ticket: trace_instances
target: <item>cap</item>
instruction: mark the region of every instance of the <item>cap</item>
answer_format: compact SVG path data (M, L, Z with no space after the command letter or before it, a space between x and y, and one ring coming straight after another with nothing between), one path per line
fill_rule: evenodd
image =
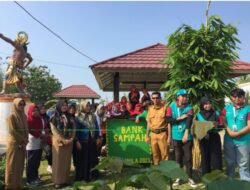
M176 94L177 96L184 95L188 94L186 90L184 89L179 89Z

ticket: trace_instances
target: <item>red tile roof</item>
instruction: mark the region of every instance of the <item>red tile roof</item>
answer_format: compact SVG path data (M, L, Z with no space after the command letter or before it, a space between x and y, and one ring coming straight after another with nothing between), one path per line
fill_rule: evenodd
M167 49L165 45L158 43L157 44L141 49L132 52L119 56L106 60L90 66L92 68L113 68L111 69L118 68L156 68L154 69L166 67L164 66L166 65L159 64L161 60L162 61L166 54Z
M97 93L87 86L85 85L72 85L58 92L54 93L54 97L60 97L77 98L86 99L90 99L94 98L95 99L99 99L100 97Z
M250 68L250 63L245 62L238 60L236 61L234 61L234 62L233 70L249 70Z
M149 68L156 69L166 67L166 65L160 64L159 63L164 59L167 54L169 49L164 45L159 43L157 43L157 44L125 54L97 63L90 66L91 68L95 68L116 69L125 68L131 69L135 68L139 69L141 68L145 69ZM238 60L233 63L235 64L233 68L235 70L250 70L250 63L239 61Z

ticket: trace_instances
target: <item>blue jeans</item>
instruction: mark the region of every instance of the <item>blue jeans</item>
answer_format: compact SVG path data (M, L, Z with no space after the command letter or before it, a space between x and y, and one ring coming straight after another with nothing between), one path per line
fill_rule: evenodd
M239 167L239 169L240 179L243 180L250 181L249 161L250 149L250 144L238 145L240 144L234 144L233 141L227 140L225 141L224 142L224 149L226 165L226 175L228 175L230 177L234 177L235 174L235 170L236 162Z

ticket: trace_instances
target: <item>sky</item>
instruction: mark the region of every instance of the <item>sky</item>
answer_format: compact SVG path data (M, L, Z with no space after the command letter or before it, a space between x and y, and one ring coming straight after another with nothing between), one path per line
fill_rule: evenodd
M168 40L168 36L184 23L198 29L205 20L205 12L207 5L206 1L185 2L175 1L148 1L140 2L130 1L124 2L118 1L100 2L78 1L70 2L72 1L34 1L30 2L26 1L20 1L19 3L37 19L52 30L75 48L98 62L158 43L167 44ZM0 1L0 32L6 36L14 39L19 31L24 31L28 33L29 37L29 41L28 50L34 59L32 65L46 65L54 76L62 83L62 87L65 88L71 85L84 84L90 87L99 94L104 99L111 101L113 96L111 92L103 92L99 87L94 75L89 67L96 62L85 57L72 49L34 20L15 3L11 1L5 2ZM225 1L219 2L212 1L209 13L209 15L219 15L225 24L232 24L238 28L238 36L241 42L238 52L240 56L240 60L250 63L250 2ZM4 68L3 64L5 57L11 54L13 48L8 44L0 39L0 46L1 68Z

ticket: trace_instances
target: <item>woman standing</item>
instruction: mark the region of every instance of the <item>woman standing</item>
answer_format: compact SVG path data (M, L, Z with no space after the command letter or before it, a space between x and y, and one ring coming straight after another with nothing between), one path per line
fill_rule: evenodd
M97 170L90 172L90 170L98 164L98 149L101 145L101 141L99 132L99 128L97 122L95 114L90 112L90 103L85 101L83 101L80 105L80 111L77 117L76 116L77 135L76 139L77 153L77 164L75 170L75 180L79 181L83 180L88 181L92 180L98 177L98 173Z
M48 163L47 171L50 173L52 173L52 135L50 125L50 119L48 115L46 113L46 107L44 104L40 106L40 116L42 120L43 128L42 133L45 133L46 138L45 138L43 143L42 146L45 153L45 157Z
M68 107L68 104L66 100L59 100L56 106L56 108L55 112L50 121L52 133L52 168L53 173L52 174L52 179L55 185L55 188L61 188L69 184L69 178L71 162L71 158L72 150L73 140L75 136L75 124L73 119L69 115L67 111Z
M29 106L28 113L28 119L29 137L29 141L26 147L26 169L27 183L30 185L36 185L42 182L41 181L39 177L38 168L39 170L39 168L42 155L42 150L41 146L42 140L41 140L44 136L44 134L42 134L42 129L43 127L41 117L40 119L39 108L34 104L33 104Z
M200 140L201 160L202 174L210 173L213 170L222 170L222 154L221 143L220 134L219 136L218 132L220 129L216 127L216 128L211 129L204 138ZM221 123L221 122L219 123L219 114L213 109L212 108L211 102L208 97L202 97L200 101L200 112L196 115L197 120L203 122L205 121L218 122L220 127Z
M22 178L24 166L25 154L25 149L26 145L28 142L28 127L27 120L26 116L24 112L25 102L22 98L16 98L13 102L12 110L8 118L7 119L7 125L9 134L8 135L7 147L6 156L6 160L5 183L5 188L8 189L21 189L22 187Z

